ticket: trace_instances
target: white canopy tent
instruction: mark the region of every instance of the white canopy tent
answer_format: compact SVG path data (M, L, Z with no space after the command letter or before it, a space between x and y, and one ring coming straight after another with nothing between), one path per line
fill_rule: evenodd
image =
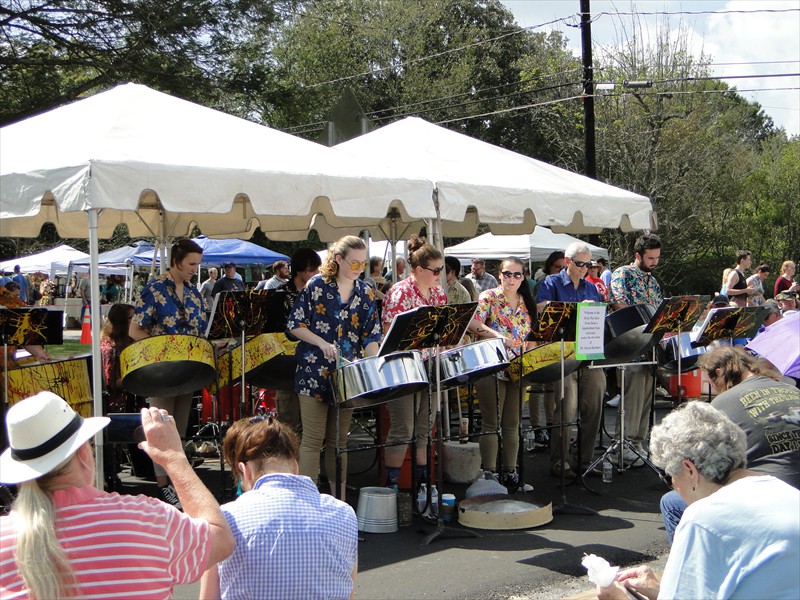
M20 266L20 271L24 273L30 273L41 272L53 276L57 274L63 274L67 272L70 261L90 256L70 246L66 245L60 245L48 250L26 256L8 260L0 263L0 267L7 272L11 272L17 264Z
M394 166L398 172L425 178L434 182L433 194L444 232L448 235L448 224L458 225L484 223L495 233L531 233L537 224L559 231L597 233L604 228L620 228L624 231L656 229L656 219L648 198L554 166L447 129L416 117L408 117L336 146L337 150L359 159L377 155Z
M314 215L321 212L329 224L336 227L339 219L359 218L365 225L385 219L390 210L406 221L434 216L430 200L431 182L411 177L393 177L371 159L355 162L323 146L130 83L0 129L0 236L37 236L44 222L53 222L62 237L89 237L92 260L92 306L100 306L97 273L98 237L110 237L118 223L126 223L131 236L152 236L162 240L189 234L196 223L207 236L248 237L259 224L264 231L282 230L301 231L304 239ZM93 345L93 376L95 412L101 414L100 346ZM93 339L100 340L100 319L92 319Z
M501 260L509 256L516 256L522 259L537 262L544 262L552 252L559 250L563 251L573 242L582 241L569 235L556 233L544 227L537 226L532 234L512 235L498 235L487 233L462 243L446 248L445 254L461 259L482 258L486 260ZM606 249L588 243L593 258L602 257L608 260L608 253Z

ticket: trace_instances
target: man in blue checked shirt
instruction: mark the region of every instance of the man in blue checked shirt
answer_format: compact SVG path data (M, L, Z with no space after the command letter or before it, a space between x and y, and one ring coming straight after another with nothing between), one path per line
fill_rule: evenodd
M561 423L561 411L564 410L564 423L574 422L579 399L581 421L580 425L581 441L579 451L579 466L583 473L592 461L596 438L598 434L602 412L602 402L606 387L605 376L601 369L580 368L580 376L577 371L566 377L564 403L557 401L554 416L554 423ZM569 245L564 252L566 265L560 273L547 276L540 284L538 294L538 308L540 313L547 301L574 302L604 302L595 285L585 279L591 260L591 251L584 242L576 242ZM563 469L566 479L575 479L577 475L570 465L565 452L560 451L563 437L560 428L554 428L551 434L551 473L559 478ZM578 384L580 378L580 390Z
M228 430L223 443L223 454L243 492L238 499L221 507L236 539L236 549L229 558L206 571L201 582L200 598L305 600L352 598L357 567L357 517L349 505L327 494L321 494L310 478L298 475L299 452L297 438L291 428L267 415L239 420Z

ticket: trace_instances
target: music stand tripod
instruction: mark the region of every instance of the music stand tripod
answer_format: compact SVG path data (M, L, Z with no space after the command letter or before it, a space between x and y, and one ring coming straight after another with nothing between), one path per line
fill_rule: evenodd
M553 507L553 514L570 514L597 515L596 511L580 505L569 503L566 497L566 487L565 469L568 441L569 437L566 432L565 412L564 408L566 392L565 353L565 342L575 342L576 331L577 303L552 301L546 304L535 325L528 336L527 341L550 342L558 341L560 345L559 352L560 380L560 394L559 401L561 409L560 413L559 428L561 432L561 442L559 450L561 467L560 474L560 485L561 493L560 504Z

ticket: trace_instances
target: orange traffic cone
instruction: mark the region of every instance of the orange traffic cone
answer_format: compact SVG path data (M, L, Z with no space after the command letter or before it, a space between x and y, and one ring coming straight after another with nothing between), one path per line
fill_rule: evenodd
M81 336L80 341L81 344L92 344L90 312L87 310L84 315L82 326Z

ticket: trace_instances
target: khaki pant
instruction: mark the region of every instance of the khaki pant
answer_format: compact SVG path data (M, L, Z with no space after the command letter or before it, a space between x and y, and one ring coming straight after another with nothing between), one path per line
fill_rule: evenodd
M278 419L283 423L291 427L295 433L300 433L301 429L301 418L300 403L298 395L294 390L276 390L275 396Z
M498 427L497 416L499 406L500 420L500 429L503 442L502 465L503 470L511 471L516 468L519 443L520 410L519 401L519 383L502 380L498 380L494 377L485 377L476 382L475 387L477 393L482 419L482 432L496 431ZM497 471L498 440L495 435L480 435L479 442L481 456L482 468L493 472ZM499 388L495 390L495 381L497 381Z
M578 407L580 407L581 427L581 444L579 450L580 467L585 468L590 464L594 453L595 444L599 430L602 412L602 403L606 388L605 375L603 369L582 368L565 378L564 422L569 423L575 420ZM556 399L556 405L553 423L557 426L551 430L551 465L556 466L561 462L561 451L562 435L560 427L562 407L560 401ZM565 448L564 455L565 463L569 465L569 457L568 448ZM560 380L553 384L560 395Z
M164 397L148 397L149 406L165 410L174 418L179 435L183 438L186 436L186 432L188 425L190 412L192 409L193 394L185 394L187 395ZM167 477L166 470L160 465L154 462L154 472L157 477Z
M652 371L649 365L627 367L625 374L625 395L624 399L625 421L625 437L636 445L641 446L648 433L650 412L652 403L653 383ZM616 422L615 438L619 439L620 431L620 415L618 414Z
M310 477L315 483L318 479L320 464L320 452L324 442L326 446L325 457L325 464L328 480L332 483L336 481L335 458L336 420L336 408L312 397L299 394L300 409L303 431L300 448L299 474ZM339 409L339 447L344 449L347 445L347 437L354 409ZM342 473L341 480L346 482L347 476L348 456L345 452L341 457Z

